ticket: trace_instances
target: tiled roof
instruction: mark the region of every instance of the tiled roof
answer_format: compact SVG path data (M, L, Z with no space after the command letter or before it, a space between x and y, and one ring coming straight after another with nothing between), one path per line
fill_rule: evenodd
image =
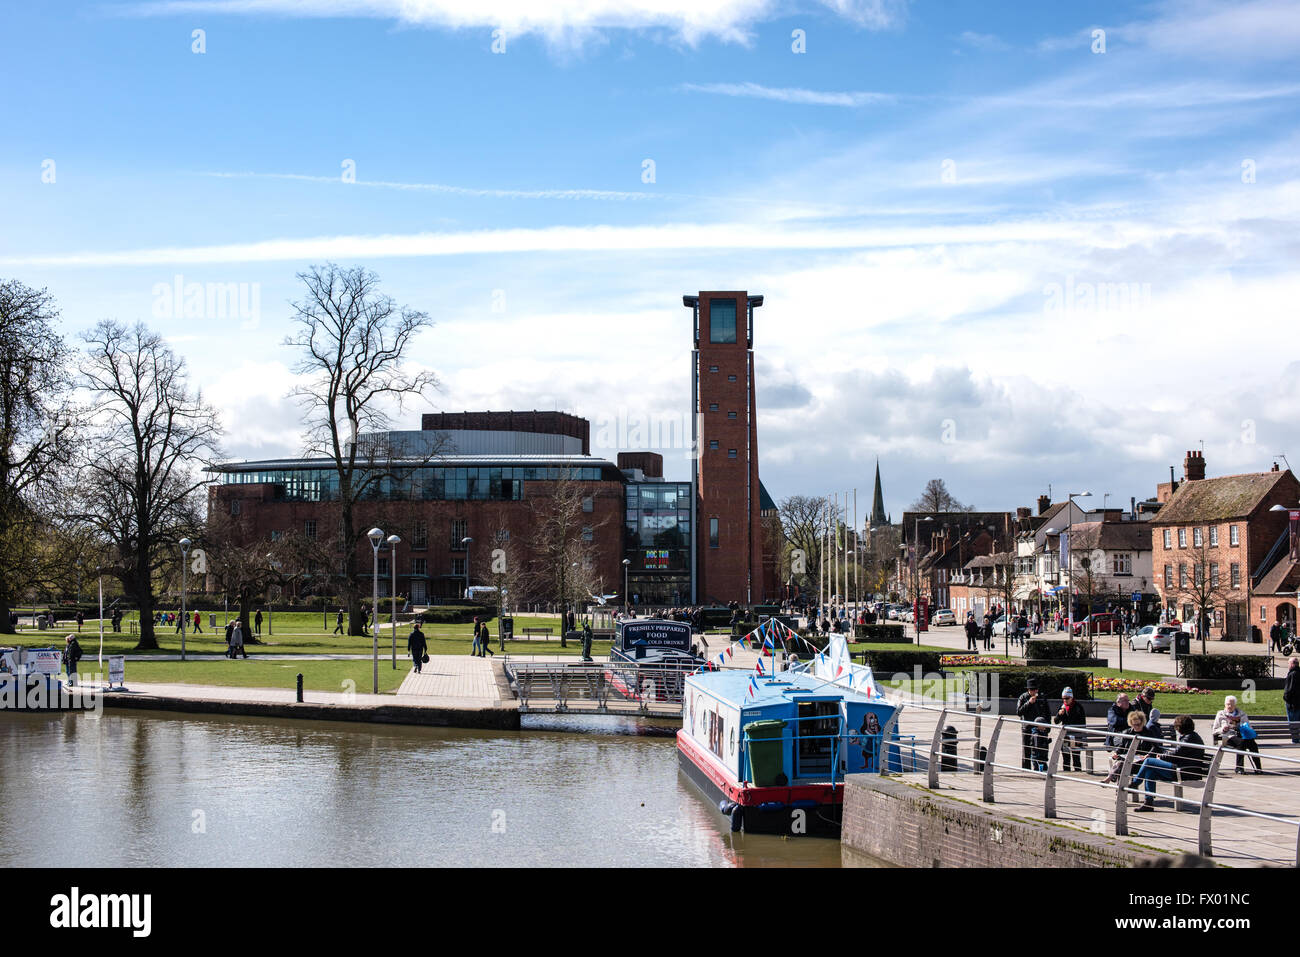
M1151 528L1149 523L1129 522L1092 522L1074 524L1071 549L1082 550L1091 550L1096 549L1133 551L1152 550Z
M1188 481L1184 481L1152 520L1151 525L1171 525L1220 521L1247 517L1257 508L1261 501L1284 476L1291 476L1289 471L1251 473Z

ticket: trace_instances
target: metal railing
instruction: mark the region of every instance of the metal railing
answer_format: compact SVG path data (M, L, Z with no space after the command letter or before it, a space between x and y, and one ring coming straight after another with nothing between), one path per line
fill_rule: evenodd
M1300 773L1300 758L1230 748L1226 742L1215 745L1175 742L1081 725L1047 725L1014 717L973 714L959 709L909 702L902 705L883 732L888 735L904 708L937 714L935 728L928 741L910 744L900 739L898 747L924 753L928 788L938 789L940 772L960 769L961 765L981 776L981 796L984 803L995 804L996 774L1043 779L1042 817L1057 818L1057 784L1061 781L1087 785L1113 794L1114 834L1120 838L1129 834L1127 795L1139 800L1154 796L1154 782L1171 784L1175 811L1186 807L1197 812L1197 849L1201 855L1213 856L1213 821L1216 810L1222 816L1243 816L1277 822L1296 830L1294 865L1300 867L1300 814L1274 813L1245 805L1215 801L1216 787L1225 755L1244 761L1247 757L1259 767L1265 758L1282 766L1262 774L1295 776ZM1147 756L1168 759L1165 743L1201 751L1202 776L1143 764ZM1062 766L1062 758L1099 752L1113 756L1111 773L1102 781L1085 776L1081 766L1072 774ZM999 741L1007 725L1020 727L1022 734L1022 764L1012 765L996 760ZM973 718L973 729L964 736L947 722ZM1140 740L1159 745L1159 754L1138 753ZM983 740L982 725L991 720L993 727L986 744ZM1183 797L1184 787L1200 788L1199 797ZM969 757L960 754L959 744L971 745ZM1141 787L1142 779L1152 781L1152 791Z
M698 664L559 661L524 661L508 658L504 662L506 674L518 699L520 712L541 712L636 713L659 716L681 715L686 677L701 671Z

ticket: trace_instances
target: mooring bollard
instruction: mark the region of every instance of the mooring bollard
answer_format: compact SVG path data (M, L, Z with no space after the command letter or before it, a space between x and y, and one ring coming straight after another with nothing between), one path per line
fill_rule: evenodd
M296 700L299 704L303 702L303 674L298 672L296 682Z

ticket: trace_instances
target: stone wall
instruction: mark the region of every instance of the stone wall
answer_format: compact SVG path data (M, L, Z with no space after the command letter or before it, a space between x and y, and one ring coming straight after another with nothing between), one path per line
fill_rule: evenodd
M1068 827L1030 821L964 801L933 794L923 788L880 776L861 774L846 779L842 842L852 849L905 867L1129 867L1149 863L1159 855L1103 835L1092 834Z

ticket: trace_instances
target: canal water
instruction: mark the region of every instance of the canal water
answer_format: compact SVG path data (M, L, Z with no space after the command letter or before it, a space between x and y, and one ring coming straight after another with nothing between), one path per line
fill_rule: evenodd
M96 719L84 714L7 714L0 717L0 866L807 866L874 865L834 840L731 834L724 819L678 770L672 737L649 735L629 720L573 719L568 729L489 732L243 718L112 712Z

